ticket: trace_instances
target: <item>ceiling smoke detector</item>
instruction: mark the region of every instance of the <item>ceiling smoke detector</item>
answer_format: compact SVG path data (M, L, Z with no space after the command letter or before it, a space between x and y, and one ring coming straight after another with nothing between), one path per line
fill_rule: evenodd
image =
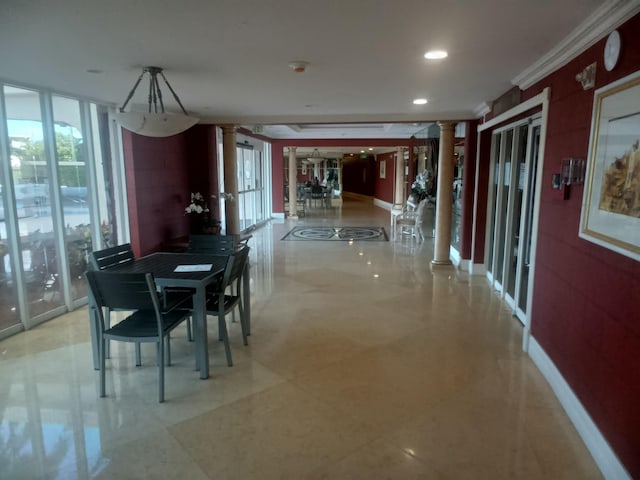
M309 65L309 62L303 61L293 61L289 63L289 66L294 72L298 73L304 73Z

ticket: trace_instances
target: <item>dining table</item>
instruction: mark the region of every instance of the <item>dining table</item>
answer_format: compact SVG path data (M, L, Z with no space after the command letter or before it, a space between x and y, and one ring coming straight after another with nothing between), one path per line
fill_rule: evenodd
M219 276L223 274L228 256L199 253L156 252L139 258L131 262L110 269L111 271L137 273L149 273L153 274L156 285L162 288L181 287L186 287L194 290L193 301L193 329L196 354L196 363L201 379L208 379L209 373L208 337L207 327L206 287L216 282Z

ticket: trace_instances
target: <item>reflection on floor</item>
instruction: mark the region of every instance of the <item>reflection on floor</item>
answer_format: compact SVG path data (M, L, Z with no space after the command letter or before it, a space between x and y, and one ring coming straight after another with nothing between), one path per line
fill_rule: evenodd
M216 320L210 319L211 379L200 381L194 369L193 344L187 342L185 329L178 329L172 341L173 364L166 372L166 404L157 404L157 371L152 347L143 348L143 366L136 368L132 345L113 345L107 373L107 398L98 398L98 374L92 369L87 312L82 309L0 342L0 479L41 478L285 479L601 479L598 469L544 379L521 349L522 328L484 280L454 270L430 271L433 238L420 243L407 238L386 242L292 242L279 240L295 225L305 225L305 219L271 224L252 232L252 333L249 347L243 347L238 323L230 323L235 365L227 368L221 343L216 340ZM330 225L389 226L389 212L369 205L347 202L325 222Z

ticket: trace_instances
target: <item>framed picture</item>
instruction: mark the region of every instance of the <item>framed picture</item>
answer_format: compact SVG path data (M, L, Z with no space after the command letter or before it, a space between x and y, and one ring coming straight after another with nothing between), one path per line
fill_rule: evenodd
M640 71L595 91L587 168L583 198L579 233L580 237L640 261Z
M381 160L380 163L380 177L381 179L385 179L386 177L386 160Z

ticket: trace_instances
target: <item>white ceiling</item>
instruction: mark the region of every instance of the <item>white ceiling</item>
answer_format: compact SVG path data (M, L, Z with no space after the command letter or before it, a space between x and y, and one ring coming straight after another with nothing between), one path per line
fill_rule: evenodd
M1 0L0 9L0 78L121 105L145 64L163 67L167 78L189 112L207 122L273 126L267 134L276 138L367 138L409 137L431 121L475 118L497 97L532 77L532 66L556 65L603 36L608 28L625 19L611 13L622 10L627 17L639 8L640 0L291 0L183 0L179 1L135 0L88 1L84 0ZM447 49L449 58L431 63L422 57L431 48ZM311 63L306 73L294 73L287 65L297 59ZM131 103L145 104L147 85L141 85ZM169 92L163 89L168 111L177 108ZM420 107L412 104L415 97L426 97L429 103Z

